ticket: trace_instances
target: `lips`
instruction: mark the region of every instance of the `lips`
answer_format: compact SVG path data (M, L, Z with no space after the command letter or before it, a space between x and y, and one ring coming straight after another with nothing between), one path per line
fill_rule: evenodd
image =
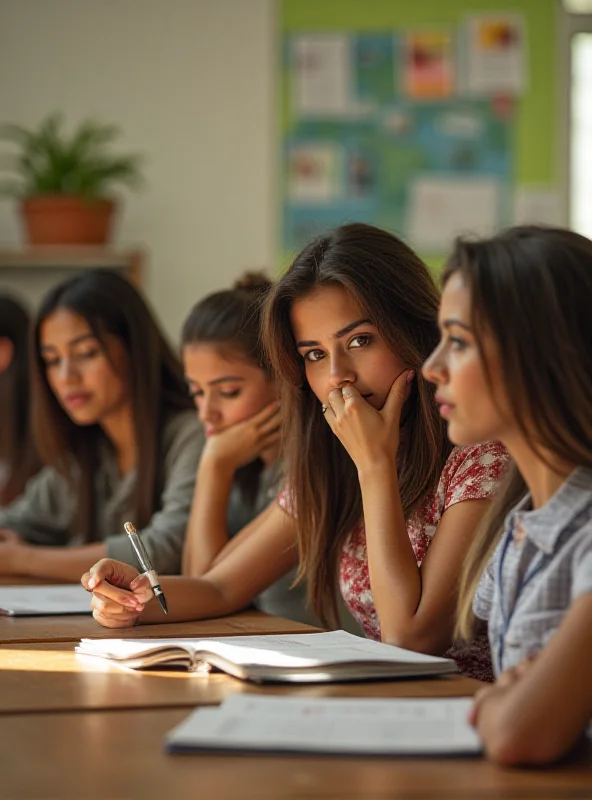
M440 414L443 418L447 418L450 414L454 407L454 406L445 400L441 396L435 395L435 401L439 407Z
M88 403L92 396L90 393L74 393L64 396L64 403L68 408L72 409L76 409L81 407Z

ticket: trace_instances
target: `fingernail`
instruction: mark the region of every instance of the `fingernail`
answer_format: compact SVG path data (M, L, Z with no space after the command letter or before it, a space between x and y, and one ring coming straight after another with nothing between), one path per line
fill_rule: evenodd
M408 384L411 383L415 376L415 370L410 370L407 374L406 381Z
M345 397L350 397L352 396L352 392L350 388L348 387L344 387L342 390L342 396Z
M97 583L97 581L95 577L91 577L88 581L88 585L89 589L93 589L96 587Z

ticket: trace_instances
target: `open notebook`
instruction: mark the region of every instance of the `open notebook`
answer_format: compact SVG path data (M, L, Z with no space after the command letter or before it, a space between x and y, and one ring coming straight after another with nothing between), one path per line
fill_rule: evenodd
M106 658L126 667L140 669L158 666L180 666L192 671L201 671L214 667L238 678L258 682L278 682L299 683L366 680L384 678L419 677L444 674L457 671L454 661L413 652L359 637L340 630L324 633L293 635L238 636L213 639L126 640L122 639L82 640L76 648L78 653Z
M166 735L165 742L166 751L174 753L209 750L221 751L225 750L330 754L387 755L469 754L481 752L481 742L476 732L467 722L468 712L473 702L471 698L420 699L358 699L273 697L232 694L217 708L199 708Z
M6 586L0 587L0 615L19 616L24 616L76 614L91 614L91 595L79 584L73 585L17 586Z

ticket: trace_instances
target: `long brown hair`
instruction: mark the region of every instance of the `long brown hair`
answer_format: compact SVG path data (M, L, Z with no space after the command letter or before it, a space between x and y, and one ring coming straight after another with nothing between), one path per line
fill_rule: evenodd
M566 463L592 467L592 254L592 241L568 230L521 225L483 241L457 240L444 274L444 282L453 274L459 273L471 297L471 324L489 384L493 387L483 347L484 336L490 336L497 348L508 406L514 422L535 453L545 461L545 452L553 454ZM514 465L477 530L462 569L458 606L457 633L469 638L473 626L472 602L479 579L498 543L506 515L527 491L523 478Z
M182 347L198 344L210 344L235 353L262 370L271 378L272 371L261 343L261 315L262 301L273 284L263 272L247 272L235 282L233 288L216 292L205 297L193 307L183 325L181 337ZM259 458L237 470L235 480L244 502L251 507L255 504L265 463Z
M317 239L300 253L286 273L271 290L264 314L264 341L273 367L282 381L286 481L297 522L300 562L299 578L308 577L309 602L323 621L334 625L337 619L335 597L338 558L347 535L362 519L361 493L355 466L323 418L319 402L306 382L303 361L297 352L290 322L292 304L319 286L340 286L352 294L390 347L418 376L414 382L402 428L413 435L402 435L399 451L399 482L404 513L406 518L436 486L451 447L433 398L434 390L420 375L421 365L438 341L437 313L439 294L426 267L411 249L391 233L363 224L349 224Z
M30 406L28 352L29 316L24 307L15 299L3 295L0 299L0 338L9 339L13 347L13 355L9 366L0 375L0 458L8 466L8 478L0 489L0 505L6 505L22 493L29 478L39 469L40 463L34 444L29 417Z
M40 453L44 461L53 466L70 481L77 498L77 512L72 533L80 534L84 541L93 541L96 537L92 522L95 514L93 482L100 458L100 449L106 438L99 425L80 426L75 424L60 406L48 383L40 349L40 329L43 321L60 308L68 309L86 320L93 334L104 345L108 334L118 337L126 352L136 447L136 481L133 498L134 524L140 528L146 525L158 507L162 486L160 443L163 425L169 412L191 408L181 365L164 338L145 301L129 282L114 272L100 269L90 271L65 281L52 289L44 298L35 319L32 342L33 425Z

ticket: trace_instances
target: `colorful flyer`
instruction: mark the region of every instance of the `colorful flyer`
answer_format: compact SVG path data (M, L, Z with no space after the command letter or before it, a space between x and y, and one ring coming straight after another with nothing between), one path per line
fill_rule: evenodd
M469 17L466 27L466 91L470 94L520 94L524 92L527 84L526 67L526 30L523 17L515 13L501 13L493 15L477 15Z
M454 65L452 36L447 30L410 32L404 36L403 65L403 93L409 98L421 100L439 99L451 97L454 87Z

